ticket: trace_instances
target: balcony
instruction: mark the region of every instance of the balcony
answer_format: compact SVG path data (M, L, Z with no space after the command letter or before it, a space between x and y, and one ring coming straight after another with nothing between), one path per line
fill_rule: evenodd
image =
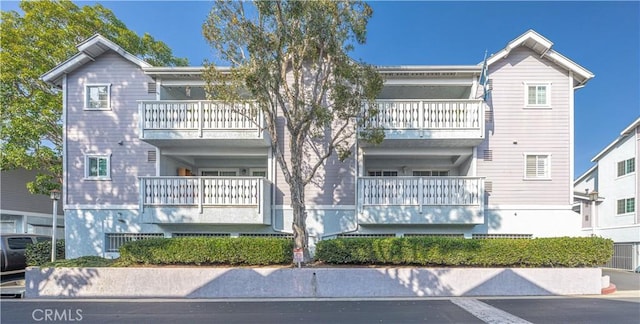
M479 177L360 177L358 181L358 214L360 224L484 224L484 179Z
M230 146L265 147L269 145L263 130L263 114L250 103L241 103L233 104L217 101L173 100L162 100L158 101L139 101L140 125L140 139L159 147L188 144L193 144L195 140L212 145Z
M447 145L455 145L463 140L474 146L481 143L484 138L484 104L482 100L376 100L376 106L379 113L368 120L368 125L372 127L379 127L385 129L385 140L438 140Z
M148 223L173 224L270 224L271 194L271 186L267 179L262 177L206 177L184 176L162 176L160 177L140 177L140 207L144 222Z

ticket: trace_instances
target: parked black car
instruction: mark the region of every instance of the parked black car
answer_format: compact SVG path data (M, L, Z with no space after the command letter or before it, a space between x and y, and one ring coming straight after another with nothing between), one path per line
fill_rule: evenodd
M2 275L23 272L26 267L26 263L25 252L28 245L44 241L50 241L51 237L46 235L30 234L2 233L4 234L0 234L0 271Z

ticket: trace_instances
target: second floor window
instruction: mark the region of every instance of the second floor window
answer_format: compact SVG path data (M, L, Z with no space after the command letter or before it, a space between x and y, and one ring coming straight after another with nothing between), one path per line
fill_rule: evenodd
M617 167L617 175L618 177L635 172L635 158L631 158L626 160L618 162Z
M635 210L635 198L626 198L628 199L623 199L617 200L617 214L620 215L620 214L633 213Z
M370 176L391 176L393 177L398 176L398 172L396 171L390 171L392 170L386 171L369 171L368 174Z
M85 89L85 109L92 110L106 110L110 109L110 85L105 84L101 85L87 85Z
M414 170L412 173L413 176L448 176L450 172L446 171L441 171L423 170Z
M109 156L99 155L86 155L86 161L85 178L90 179L96 179L101 180L110 179L110 160Z
M550 179L550 170L549 155L525 155L525 179Z
M526 107L550 107L550 84L526 84Z

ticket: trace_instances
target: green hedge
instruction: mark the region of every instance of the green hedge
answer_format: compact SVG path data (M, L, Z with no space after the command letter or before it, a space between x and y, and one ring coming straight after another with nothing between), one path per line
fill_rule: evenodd
M28 245L25 251L25 255L26 261L27 266L41 266L51 261L51 241L43 241L37 243ZM57 240L56 249L56 259L65 259L65 244L64 240Z
M124 244L120 249L120 258L119 263L128 264L151 264L155 265L170 264L194 264L198 265L217 264L242 265L256 265L287 264L292 262L292 254L293 244L292 240L272 238L229 238L195 237L187 237L183 238L165 238L138 240Z
M596 237L572 237L525 239L474 239L435 237L415 237L409 238L357 238L326 240L318 242L315 257L317 261L333 264L368 264L391 265L453 266L482 267L591 267L605 264L613 254L613 240Z

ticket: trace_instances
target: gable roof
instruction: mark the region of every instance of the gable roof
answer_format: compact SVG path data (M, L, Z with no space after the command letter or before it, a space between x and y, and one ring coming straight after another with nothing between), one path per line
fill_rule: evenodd
M595 156L591 161L592 162L596 162L603 156L619 143L625 139L626 137L634 132L636 128L640 126L640 117L639 117L622 131L618 137L611 143Z
M63 75L71 72L90 61L94 61L95 58L107 51L112 50L133 63L143 68L147 67L151 67L151 65L143 60L128 52L118 45L99 34L95 34L76 46L79 52L67 60L61 63L41 76L42 80L55 85L59 85L62 79Z
M487 59L487 65L490 65L508 56L512 50L520 46L526 46L543 57L550 60L560 66L574 73L574 78L578 81L579 85L585 85L590 79L594 77L593 73L557 52L552 49L553 43L533 30L530 30L508 43L506 47L493 55Z

